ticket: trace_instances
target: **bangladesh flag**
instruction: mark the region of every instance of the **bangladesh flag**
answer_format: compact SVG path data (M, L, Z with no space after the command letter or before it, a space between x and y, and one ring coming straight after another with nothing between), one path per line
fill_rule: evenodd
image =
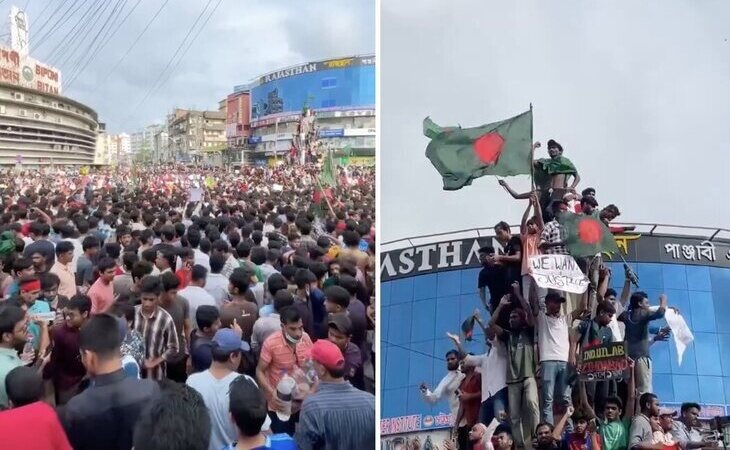
M569 253L574 257L587 257L594 256L600 253L606 253L611 254L618 253L619 250L611 232L607 226L597 217L580 214L576 214L565 212L557 216L558 222L563 226L566 233L566 247Z
M461 328L466 341L472 341L473 337L473 332L475 323L475 319L474 315L471 315L462 323Z
M532 127L532 111L527 112L503 121L472 128L450 127L440 127L428 118L423 121L424 134L431 139L426 150L426 155L442 176L444 190L457 190L472 183L473 179L486 175L509 176L531 173Z
M322 167L319 178L319 181L322 186L337 186L336 173L336 166L333 159L331 152L327 152L327 154L324 159Z

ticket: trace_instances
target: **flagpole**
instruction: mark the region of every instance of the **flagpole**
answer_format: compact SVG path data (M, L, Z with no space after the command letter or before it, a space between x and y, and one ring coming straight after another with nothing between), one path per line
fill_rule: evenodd
M534 192L536 189L534 177L534 150L535 152L533 125L534 121L533 112L533 106L530 101L530 113L531 117L530 124L530 144L531 148L530 155L530 166L531 186L531 190Z

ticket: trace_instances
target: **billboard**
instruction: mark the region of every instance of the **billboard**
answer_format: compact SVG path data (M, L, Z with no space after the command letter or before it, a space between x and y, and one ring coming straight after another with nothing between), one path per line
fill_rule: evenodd
M299 115L304 107L309 107L316 111L328 111L348 109L360 109L375 108L375 57L369 56L346 58L308 63L284 69L264 75L251 88L251 121L259 121L271 116Z
M22 57L18 51L0 45L0 82L8 83L25 87L43 92L57 95L61 93L61 73L58 69L41 63L33 58L28 56Z
M29 24L27 16L24 11L15 6L12 6L10 12L10 22L11 46L13 50L17 51L22 58L27 57L29 52Z

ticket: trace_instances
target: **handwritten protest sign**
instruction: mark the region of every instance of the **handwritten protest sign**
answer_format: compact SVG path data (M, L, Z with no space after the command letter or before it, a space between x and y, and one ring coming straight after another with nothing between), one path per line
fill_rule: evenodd
M580 375L580 379L588 381L615 379L619 379L623 377L623 373L628 367L628 361L624 342L613 342L584 347L581 351L581 360L578 366Z
M529 258L531 273L537 284L540 288L554 289L578 294L583 293L587 290L589 281L579 268L574 258L569 255L549 254L533 256Z
M189 198L189 202L197 202L202 200L203 191L202 188L192 188L190 191Z

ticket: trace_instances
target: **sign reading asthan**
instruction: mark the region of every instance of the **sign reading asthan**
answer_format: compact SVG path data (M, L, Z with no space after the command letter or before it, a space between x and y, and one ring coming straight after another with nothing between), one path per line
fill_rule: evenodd
M612 342L605 344L599 344L594 346L583 348L581 354L581 361L579 365L580 379L588 381L599 380L618 379L623 377L623 373L628 367L628 361L626 355L625 342Z
M589 281L579 268L574 258L569 255L539 255L530 257L530 263L531 273L538 286L542 288L552 289L579 294L584 293L588 287Z

